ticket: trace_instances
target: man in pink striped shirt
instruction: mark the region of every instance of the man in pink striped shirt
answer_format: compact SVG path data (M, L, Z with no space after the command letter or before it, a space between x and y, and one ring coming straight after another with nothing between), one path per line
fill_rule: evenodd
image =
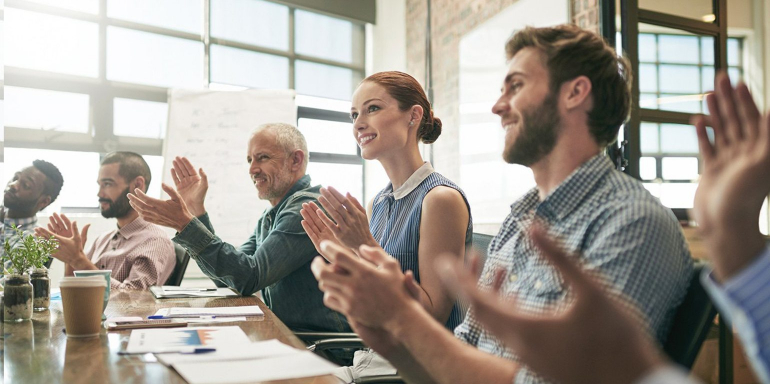
M165 232L158 226L142 220L130 205L126 195L136 188L146 191L151 179L150 169L142 156L132 152L114 152L105 156L102 160L98 178L99 190L98 195L102 217L117 219L117 228L98 237L88 252L83 251L89 224L79 230L76 222L72 222L64 215L53 214L47 229L35 228L39 236L55 236L60 243L58 251L52 256L65 263L65 276L71 276L74 270L111 270L111 289L144 289L153 285L163 285L173 271L176 262L173 244Z

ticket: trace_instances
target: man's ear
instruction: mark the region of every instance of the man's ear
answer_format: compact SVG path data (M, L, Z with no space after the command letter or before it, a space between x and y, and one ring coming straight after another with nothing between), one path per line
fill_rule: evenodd
M133 191L137 188L146 193L147 192L146 185L146 181L143 176L137 176L130 184L130 192L133 193Z
M589 109L592 107L592 100L590 96L592 91L592 82L585 76L579 76L564 83L562 87L562 97L564 101L564 106L568 111L583 106Z
M295 172L301 169L304 162L306 156L304 152L299 149L295 149L291 154L289 158L291 161L291 168L293 172Z

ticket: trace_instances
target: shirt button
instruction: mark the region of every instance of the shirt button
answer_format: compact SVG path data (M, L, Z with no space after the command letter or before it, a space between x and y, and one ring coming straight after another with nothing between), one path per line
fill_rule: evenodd
M485 279L487 280L491 278L491 272L487 272L484 276Z
M519 277L515 274L511 274L510 276L509 274L509 282L515 282L518 278Z
M535 290L536 289L538 289L542 288L543 284L542 281L538 280L537 280L534 285Z

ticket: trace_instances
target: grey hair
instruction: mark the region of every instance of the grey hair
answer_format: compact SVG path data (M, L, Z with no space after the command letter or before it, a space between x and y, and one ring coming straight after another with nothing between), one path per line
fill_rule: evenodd
M252 136L258 132L265 130L270 130L276 134L276 140L279 145L284 148L285 153L289 155L293 152L298 149L304 153L303 170L306 170L309 159L309 154L305 137L296 127L290 124L282 123L267 123L259 126L253 131Z

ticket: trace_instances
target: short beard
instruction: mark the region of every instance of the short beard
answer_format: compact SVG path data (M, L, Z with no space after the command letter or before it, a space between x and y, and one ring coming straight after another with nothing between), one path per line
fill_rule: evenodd
M510 149L504 151L503 156L504 160L508 163L519 164L525 166L530 166L536 163L551 152L555 146L560 129L561 122L557 106L557 101L556 92L551 91L546 97L539 107L533 108L527 111L522 112L523 125L520 133Z
M271 200L283 198L288 191L293 185L292 180L292 176L290 172L289 161L288 158L285 163L284 169L277 173L271 185L264 193L260 192L258 197L262 200Z
M126 195L130 192L130 187L127 187L124 191L115 201L111 201L109 207L105 210L101 210L101 215L105 218L120 218L125 217L132 208Z

